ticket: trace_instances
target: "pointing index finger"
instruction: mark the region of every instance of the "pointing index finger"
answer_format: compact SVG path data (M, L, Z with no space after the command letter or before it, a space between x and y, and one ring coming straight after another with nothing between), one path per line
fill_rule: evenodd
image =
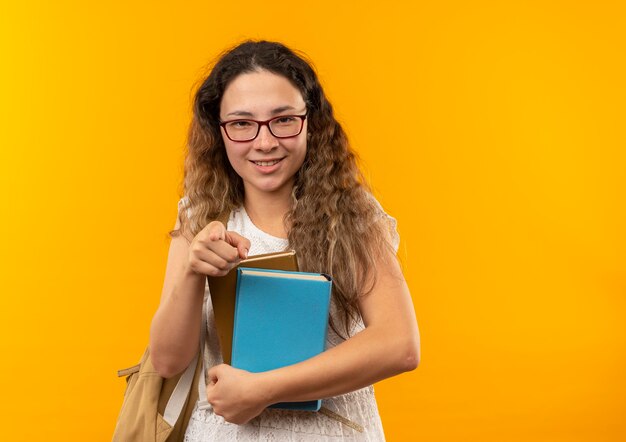
M237 248L240 259L247 259L249 250L251 245L249 240L247 238L243 237L235 232L229 231L226 235L226 241L233 246Z

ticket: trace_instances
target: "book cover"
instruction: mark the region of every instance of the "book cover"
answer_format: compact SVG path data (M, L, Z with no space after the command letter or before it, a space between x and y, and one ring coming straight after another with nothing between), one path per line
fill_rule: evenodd
M221 351L224 363L231 364L232 344L232 337L234 320L235 298L237 275L236 267L223 277L207 277L218 337ZM257 255L251 256L241 262L238 267L259 268L296 271L298 270L298 265L295 251L290 251Z
M301 362L323 352L325 348L332 283L331 278L326 275L312 273L246 268L240 267L237 271L236 304L235 309L231 366L253 372L262 372ZM321 405L321 399L316 401L294 402L274 404L271 408L283 408L318 411Z

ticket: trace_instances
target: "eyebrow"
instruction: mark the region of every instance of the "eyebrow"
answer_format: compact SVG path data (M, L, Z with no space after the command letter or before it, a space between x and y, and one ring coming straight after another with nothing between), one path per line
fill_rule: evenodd
M249 111L237 110L227 114L226 117L231 116L253 117L255 115ZM275 115L279 114L288 110L295 110L294 106L286 105L285 106L281 106L276 108L271 111L271 115Z

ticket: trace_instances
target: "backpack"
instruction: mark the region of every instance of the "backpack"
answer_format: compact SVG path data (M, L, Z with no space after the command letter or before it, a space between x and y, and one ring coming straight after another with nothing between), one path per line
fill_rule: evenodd
M206 330L206 319L203 313L202 329L199 350L184 372L167 379L159 376L151 361L149 348L146 349L139 363L132 367L118 371L118 376L126 376L127 384L122 405L113 435L113 442L182 442L189 421L195 405L201 394L205 395L206 385L203 353ZM200 400L200 407L207 408L209 403Z

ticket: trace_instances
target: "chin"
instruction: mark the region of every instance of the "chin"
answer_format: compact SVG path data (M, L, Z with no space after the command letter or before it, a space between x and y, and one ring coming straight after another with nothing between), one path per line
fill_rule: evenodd
M253 187L262 192L267 193L274 193L282 190L290 184L283 181L273 180L263 182L253 182L249 184Z

